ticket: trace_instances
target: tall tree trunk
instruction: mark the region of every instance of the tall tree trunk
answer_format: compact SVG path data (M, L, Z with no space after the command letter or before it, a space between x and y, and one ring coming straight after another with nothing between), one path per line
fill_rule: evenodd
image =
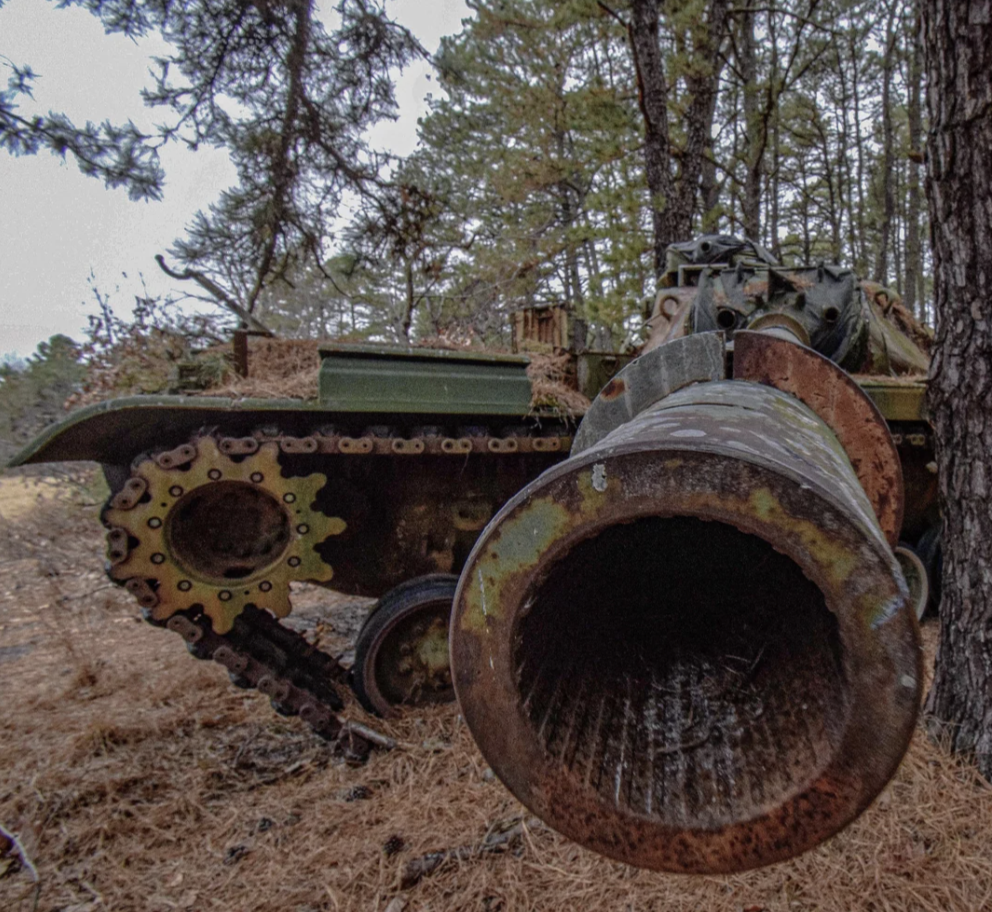
M947 734L954 750L975 754L981 773L992 780L992 548L992 426L988 404L992 399L992 185L987 151L992 147L992 0L932 0L922 6L929 114L927 191L933 247L937 314L937 331L929 392L929 406L936 434L943 524L944 570L941 627L934 682L926 703L932 730Z
M561 222L564 236L565 252L565 272L566 308L570 315L583 307L582 282L579 267L579 244L571 234L573 228L581 214L582 200L568 179L559 182L557 188L560 200ZM575 151L569 137L564 130L555 130L555 140L559 162L575 161ZM559 86L559 104L564 104L563 91ZM573 175L573 180L578 181L578 175Z
M904 287L904 261L905 249L904 236L905 218L906 174L905 163L897 158L894 173L894 197L896 201L893 224L890 234L890 243L892 254L892 283L897 294L902 298Z
M712 127L715 114L720 75L723 64L721 48L727 27L729 0L710 0L706 19L697 23L692 30L693 43L692 57L685 81L688 97L683 124L685 144L681 157L681 167L675 189L676 194L673 215L673 227L678 239L688 239L693 231L693 215L697 208L697 197L701 186L707 149L712 149Z
M713 233L718 230L720 217L724 214L721 210L720 203L721 184L717 179L717 169L713 144L711 138L706 147L702 165L700 186L702 218L700 227L703 233Z
M667 119L669 94L659 40L659 0L631 0L631 17L628 29L637 81L640 106L645 125L645 169L651 200L654 235L654 257L656 274L660 275L665 265L665 248L671 243L687 239L692 233L692 224L707 145L710 141L722 60L720 48L726 27L729 0L709 0L706 18L695 22L692 28L692 57L685 77L686 99L683 123L685 142L680 154L681 165L677 180L674 175L672 149Z
M782 258L781 245L779 235L780 209L781 147L781 135L779 111L777 104L772 114L771 138L772 150L772 160L770 198L770 212L768 236L769 249L773 256L781 262Z
M760 241L760 217L762 168L764 145L759 134L760 120L759 114L757 74L753 3L749 0L742 15L739 39L739 64L742 82L746 151L743 210L744 231L746 236L755 241Z
M867 275L868 267L866 240L867 235L865 219L866 205L864 193L865 166L864 155L864 142L861 127L860 98L860 84L861 74L858 68L858 64L862 51L861 38L867 36L857 36L853 29L849 37L849 49L852 66L852 87L854 135L852 139L856 152L856 183L858 200L857 215L857 227L858 249L855 253L855 267L858 275Z
M673 235L669 210L673 199L673 183L670 166L671 151L667 115L668 91L662 59L659 35L659 0L632 0L629 34L637 82L639 102L645 128L645 168L651 204L655 274L660 276L665 267L665 248L679 239Z
M907 117L909 145L909 167L907 213L906 260L904 302L906 306L915 316L920 317L922 308L922 281L923 269L920 230L921 198L920 170L922 127L921 104L922 68L920 37L919 5L917 1L909 18L910 63L909 68Z
M812 115L813 119L813 128L819 140L823 164L823 176L828 193L826 214L829 221L831 242L831 257L833 262L837 263L841 262L842 249L841 232L841 217L842 207L838 202L838 194L835 183L833 170L834 164L830 151L830 139L827 128L821 119L818 112L813 111Z
M801 184L801 220L802 242L802 262L809 264L812 260L812 244L810 230L810 209L809 202L810 198L806 165L806 159L803 155L798 158Z
M849 146L849 107L850 99L847 83L846 63L836 33L833 37L834 62L839 83L840 95L838 100L839 108L837 115L838 124L836 151L837 182L842 221L846 212L847 231L845 240L847 249L844 260L849 262L856 257L855 219L854 212L852 167Z
M875 281L884 283L888 282L888 259L894 208L893 181L894 157L894 134L891 99L892 78L895 67L895 55L896 47L894 23L898 5L894 0L890 0L891 4L887 20L885 49L883 58L882 105L883 149L882 199L883 205L879 241L874 273Z

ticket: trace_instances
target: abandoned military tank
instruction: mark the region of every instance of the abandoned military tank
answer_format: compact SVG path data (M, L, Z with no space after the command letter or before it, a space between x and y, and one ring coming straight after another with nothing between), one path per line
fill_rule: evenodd
M916 612L926 601L926 569L902 542L933 536L935 482L920 377L927 367L924 333L886 292L833 265L781 268L759 246L717 235L673 248L641 353L633 360L572 350L577 375L596 396L577 431L567 418L533 411L526 356L330 344L324 347L315 402L140 396L89 406L44 433L14 464L84 458L102 463L112 492L104 511L110 577L133 593L146 619L183 637L193 655L223 664L235 684L261 689L279 712L298 714L319 733L361 756L375 733L340 719L342 687L350 681L365 707L385 714L397 705L459 698L464 716L489 763L514 794L556 828L589 847L634 864L679 871L735 870L766 863L806 850L853 819L889 779L906 747L919 700ZM284 625L294 580L379 598L359 637L352 671Z

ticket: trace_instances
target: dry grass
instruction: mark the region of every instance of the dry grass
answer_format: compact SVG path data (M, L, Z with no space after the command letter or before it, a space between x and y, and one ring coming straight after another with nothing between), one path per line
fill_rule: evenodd
M526 372L531 384L532 393L531 408L537 410L553 409L563 417L576 418L585 414L591 404L589 399L576 388L573 359L566 353L557 354L537 353L531 355Z
M201 356L199 363L204 369L198 379L204 387L184 389L185 394L193 396L311 400L317 398L320 361L319 346L330 340L303 340L249 337L248 377L239 377L230 366L231 345L216 346ZM175 390L178 351L163 351L158 347L133 342L121 352L119 363L91 366L82 392L73 395L65 404L68 409L138 392L159 393ZM532 386L532 407L544 411L552 409L569 418L581 416L589 407L590 401L575 388L574 366L569 356L534 353L526 371ZM472 340L439 336L421 340L418 347L496 354L506 353L502 349L485 347Z
M40 872L41 909L66 912L213 910L301 912L398 909L416 910L617 909L801 912L805 910L976 910L992 908L992 791L968 764L950 757L919 735L891 786L857 823L819 849L793 862L739 876L686 878L639 871L595 857L541 826L528 826L510 850L448 864L401 893L398 879L411 858L433 850L477 844L494 825L526 813L490 774L453 707L405 719L388 729L412 748L376 755L361 769L344 765L297 721L278 718L259 695L232 689L219 667L192 661L176 636L135 621L128 598L106 584L99 570L103 543L92 509L39 506L16 526L0 522L0 683L4 706L0 722L0 823L16 833ZM0 880L0 910L31 909L31 879L14 864ZM339 634L354 629L327 595L328 618ZM926 627L927 656L933 656L935 627Z
M228 374L222 384L203 391L202 395L221 396L236 398L287 398L314 399L317 395L320 360L318 352L319 341L313 340L292 340L249 337L249 377L240 377L232 372Z
M229 373L222 384L203 391L202 395L242 398L313 398L317 395L319 366L318 341L249 338L249 376L244 378ZM553 354L533 353L527 370L532 389L532 408L544 411L551 409L568 418L581 417L590 405L588 398L575 389L574 364L567 354ZM446 338L438 337L422 341L419 346L464 351L498 353L496 349L487 349L467 341L456 342Z

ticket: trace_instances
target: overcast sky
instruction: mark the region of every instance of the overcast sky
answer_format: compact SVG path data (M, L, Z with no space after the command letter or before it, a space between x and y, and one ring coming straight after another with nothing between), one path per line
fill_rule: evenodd
M96 304L87 278L93 273L96 285L120 313L129 310L143 273L151 294L164 294L174 286L159 270L153 258L172 243L198 208L205 208L235 177L225 153L204 147L194 154L172 145L162 152L167 184L162 202L131 202L123 189L106 190L99 180L81 175L71 158L64 162L48 153L16 159L0 151L0 355L28 356L40 342L59 332L78 338ZM167 54L167 47L155 37L135 43L119 35L105 36L97 18L78 8L60 9L42 0L8 0L0 9L0 78L5 84L9 73L2 57L35 70L35 106L41 111L63 111L76 122L131 119L146 130L162 112L143 109L138 92L148 79L149 56ZM402 113L400 121L379 126L372 140L401 154L410 153L416 142L416 119L425 110L424 96L434 89L428 64L410 66L399 79L396 92ZM463 0L391 0L387 8L391 16L410 28L429 51L435 51L442 36L459 31L461 20L470 14Z

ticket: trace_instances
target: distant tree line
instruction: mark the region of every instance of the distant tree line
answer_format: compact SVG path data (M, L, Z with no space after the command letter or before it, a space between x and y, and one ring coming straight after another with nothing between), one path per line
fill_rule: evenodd
M507 311L530 304L565 303L608 342L631 341L650 300L667 245L706 230L747 235L785 260L840 262L895 289L919 318L932 321L926 217L921 185L923 118L918 12L910 0L877 3L818 0L732 4L727 0L592 2L585 0L478 0L462 32L444 40L435 60L440 90L419 126L420 145L412 156L391 166L387 191L363 198L329 265L330 276L302 272L293 288L272 282L259 300L261 313L290 332L371 331L400 337L460 330L486 339L506 333Z
M65 415L64 404L82 379L85 368L80 362L80 347L65 335L57 335L40 345L35 353L20 364L11 362L0 364L0 466L4 465L17 451L28 443L44 428Z

